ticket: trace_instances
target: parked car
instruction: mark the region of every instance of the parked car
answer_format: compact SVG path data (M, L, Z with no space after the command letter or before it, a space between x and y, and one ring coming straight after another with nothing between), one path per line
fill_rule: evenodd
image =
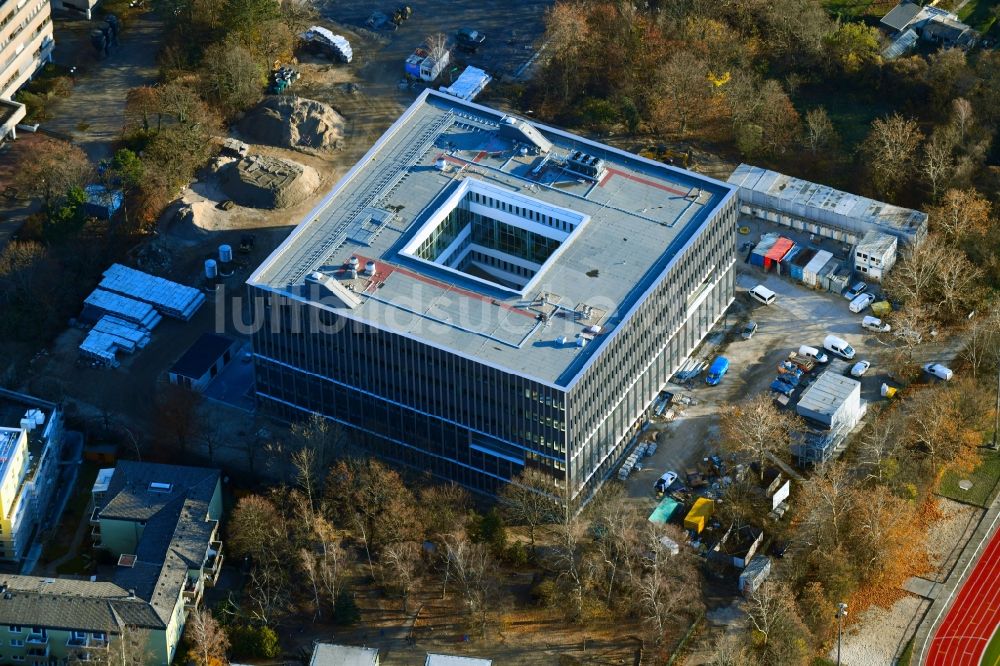
M948 381L951 380L954 374L952 370L938 363L928 363L923 366L924 371L935 376L944 381Z
M776 378L796 388L801 382L800 377L796 375L792 374L779 374Z
M849 306L850 311L854 313L860 313L869 307L875 300L875 296L870 293L862 293L852 300Z
M829 360L828 356L824 353L813 347L805 345L801 345L797 354L814 359L819 363L827 363Z
M486 35L478 30L463 28L456 33L456 39L458 47L463 50L470 51L474 51L484 43L486 39Z
M750 340L757 331L758 325L755 321L749 321L745 326L741 334L744 340Z
M853 300L858 296L867 290L868 286L865 282L863 281L856 283L852 286L844 293L844 297L849 301Z
M852 360L855 355L855 350L843 339L829 334L824 340L824 348L848 360Z
M872 316L865 316L862 321L862 328L876 332L883 333L889 332L891 330L891 326L880 319L880 318Z
M748 293L751 297L765 305L769 305L773 303L776 298L776 294L772 290L768 289L762 285L757 285L748 291Z
M708 370L706 378L706 385L714 386L720 383L723 377L727 373L729 366L729 361L724 357L719 356L714 360Z
M868 360L863 360L854 364L850 371L850 374L855 377L860 377L864 376L872 364Z
M667 471L660 477L657 480L654 484L654 489L658 495L665 494L677 479L678 477L677 473L671 471Z
M770 385L771 390L785 396L790 396L794 390L795 387L783 381L779 378L776 378Z

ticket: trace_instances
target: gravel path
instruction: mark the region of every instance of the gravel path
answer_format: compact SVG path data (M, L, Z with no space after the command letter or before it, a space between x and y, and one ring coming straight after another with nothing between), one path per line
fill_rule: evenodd
M937 506L943 518L928 531L926 547L930 562L937 575L928 575L927 579L944 582L962 548L974 530L984 510L944 498L938 498Z
M898 653L914 631L929 604L928 600L907 594L888 609L873 607L864 612L860 617L859 622L845 629L840 662L845 666L891 666ZM836 644L827 657L836 661Z

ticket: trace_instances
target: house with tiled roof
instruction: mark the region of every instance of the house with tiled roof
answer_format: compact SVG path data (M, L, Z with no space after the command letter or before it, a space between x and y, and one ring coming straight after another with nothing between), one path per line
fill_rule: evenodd
M21 576L0 576L0 663L22 662L34 666L93 659L124 633L145 637L148 664L169 664L173 659L188 613L199 605L205 586L215 585L222 562L222 545L219 539L219 522L222 511L220 471L212 469L122 461L116 468L101 470L93 488L92 536L96 547L110 552L118 564L109 580L76 580Z

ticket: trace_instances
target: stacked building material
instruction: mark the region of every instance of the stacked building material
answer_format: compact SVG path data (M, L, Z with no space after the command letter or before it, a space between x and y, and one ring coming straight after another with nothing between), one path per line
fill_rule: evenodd
M103 273L104 277L100 284L101 289L117 293L146 303L154 307L161 315L188 321L205 301L205 296L197 289L155 276L118 264L114 264Z
M97 322L79 347L80 352L85 356L102 362L113 367L118 365L116 355L119 350L131 353L146 346L150 340L150 334L148 330L140 325L114 316L104 315Z
M147 330L152 330L162 318L152 306L146 303L115 293L98 288L93 291L85 300L85 313L91 313L88 318L92 321L105 315L109 315L141 326Z
M142 327L112 316L104 315L91 330L114 336L120 339L125 343L130 343L133 349L136 348L142 349L148 344L151 338L150 332L146 329Z

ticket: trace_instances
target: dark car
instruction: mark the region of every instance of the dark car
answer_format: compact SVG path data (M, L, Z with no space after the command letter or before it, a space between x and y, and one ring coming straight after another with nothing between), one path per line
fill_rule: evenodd
M482 46L486 39L486 35L478 30L463 28L456 33L457 46L461 49L469 51L473 51Z

